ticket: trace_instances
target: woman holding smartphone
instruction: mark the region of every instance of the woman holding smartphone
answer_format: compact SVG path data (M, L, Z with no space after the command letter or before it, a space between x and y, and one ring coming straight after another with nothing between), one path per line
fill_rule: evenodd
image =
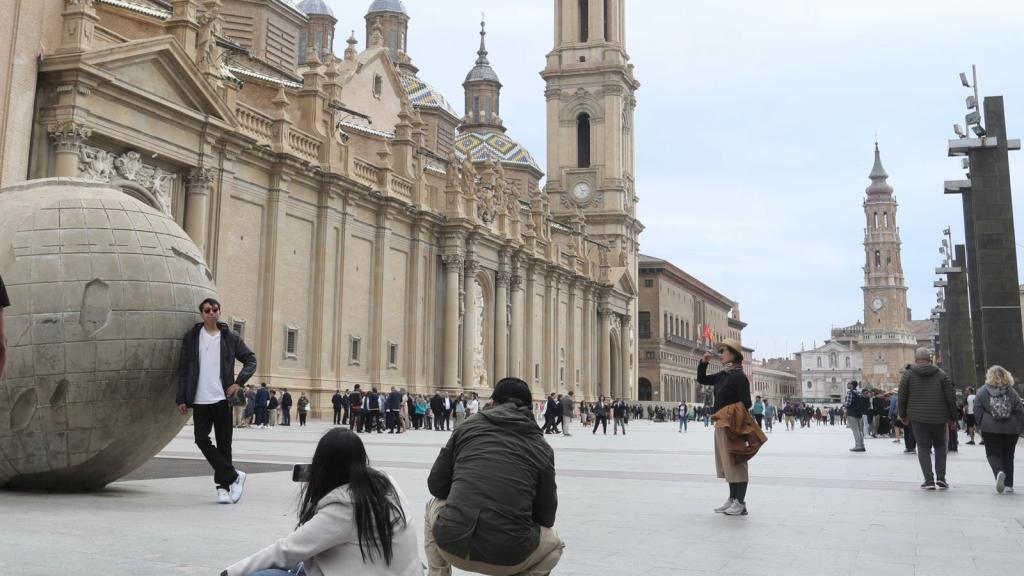
M713 386L714 404L710 413L715 414L734 404L741 404L744 411L751 407L750 384L742 368L743 359L741 343L733 339L725 339L717 347L722 370L714 374L706 373L713 353L706 351L697 369L697 382L703 385ZM747 514L745 499L748 481L748 468L746 460L737 463L729 449L729 440L727 430L716 425L714 434L716 466L718 477L726 479L730 488L730 496L723 506L716 508L715 512L733 516Z
M291 534L223 571L221 576L292 576L303 573L307 576L346 576L356 574L363 576L423 576L416 530L406 517L407 504L404 495L391 477L370 467L363 443L357 434L345 428L332 428L320 440L311 463L298 510L298 526Z

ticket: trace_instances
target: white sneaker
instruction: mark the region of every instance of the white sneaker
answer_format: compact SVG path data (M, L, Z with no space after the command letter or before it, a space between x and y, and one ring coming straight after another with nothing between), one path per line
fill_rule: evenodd
M1009 494L1015 493L1014 492L1014 488L1012 487L1005 487L1004 489L1004 493Z
M719 507L714 509L714 513L723 513L733 505L734 501L732 498L729 498L723 505Z
M231 503L237 503L242 497L244 490L244 485L247 475L247 474L241 471L237 471L237 477L230 487L230 497Z
M741 503L737 500L733 500L731 506L723 512L726 515L734 516L739 515L748 515L747 510L745 504Z
M228 490L221 488L217 488L217 498L219 504L232 504L231 499Z
M996 477L996 491L1001 494L1005 492L1005 480L1006 476L1004 471L999 471Z

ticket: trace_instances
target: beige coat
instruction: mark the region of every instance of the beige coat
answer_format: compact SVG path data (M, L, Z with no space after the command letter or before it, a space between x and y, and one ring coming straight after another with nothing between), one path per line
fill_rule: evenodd
M423 576L423 566L419 556L419 544L407 501L392 478L407 520L406 527L397 526L393 539L393 558L389 567L375 554L373 564L364 564L361 557L354 517L354 510L347 486L339 487L322 498L318 504L316 514L308 521L286 537L226 569L228 576L244 576L268 568L292 569L300 562L304 562L306 574L310 576Z

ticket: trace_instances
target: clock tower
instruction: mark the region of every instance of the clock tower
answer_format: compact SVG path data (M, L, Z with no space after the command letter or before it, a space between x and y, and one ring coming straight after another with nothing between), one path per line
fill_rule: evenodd
M897 220L897 203L893 195L893 189L887 182L888 175L881 164L879 148L876 142L874 164L869 176L871 183L866 190L866 198L863 203L866 219L864 243L866 259L864 269L864 331L860 343L863 359L863 371L865 383L879 388L890 389L898 385L901 373L907 364L913 363L916 339L909 328L910 315L907 304L907 294L901 262L901 243Z
M586 218L587 234L610 248L612 261L630 271L631 279L635 282L638 250L637 238L642 228L636 218L633 115L636 104L635 93L639 86L625 48L625 0L555 0L554 48L547 56L547 64L541 75L546 82L547 118L547 179L545 188L555 216L580 213Z

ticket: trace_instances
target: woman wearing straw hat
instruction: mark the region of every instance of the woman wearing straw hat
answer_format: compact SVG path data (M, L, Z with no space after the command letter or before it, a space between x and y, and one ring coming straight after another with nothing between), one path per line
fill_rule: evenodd
M998 493L1012 493L1014 489L1014 454L1017 442L1024 426L1024 410L1021 405L1021 399L1014 387L1014 378L1008 371L1000 366L993 366L987 370L985 384L977 393L974 402L973 412L984 442L987 458L996 479L996 489Z
M717 347L722 370L714 374L707 374L708 366L712 356L712 351L706 351L698 366L697 381L703 385L713 386L714 398L712 413L716 413L732 404L741 403L744 410L751 408L750 383L742 368L743 357L741 344L734 339L729 338L723 340ZM736 462L729 449L729 441L726 429L716 426L715 431L715 457L718 476L727 480L730 491L729 499L720 507L715 509L715 513L722 513L730 516L747 514L745 499L748 482L748 467L746 461Z

